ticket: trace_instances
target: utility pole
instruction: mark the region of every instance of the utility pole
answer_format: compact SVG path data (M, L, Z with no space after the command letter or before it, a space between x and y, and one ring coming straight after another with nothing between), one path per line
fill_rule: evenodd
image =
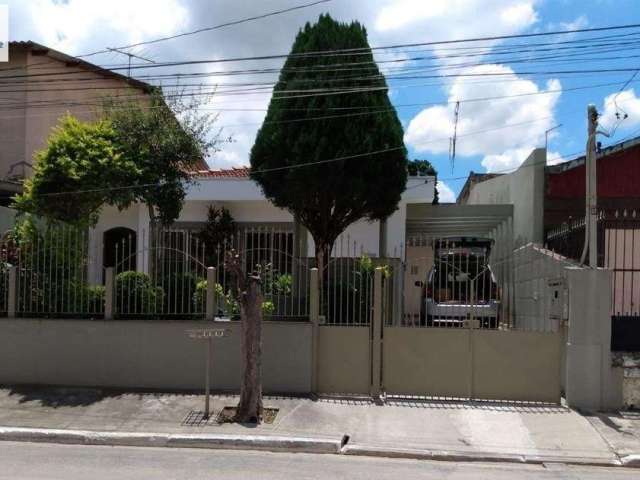
M596 147L596 134L602 134L608 137L608 133L597 130L598 124L598 113L594 104L589 104L587 108L588 126L588 136L586 148L585 165L586 197L585 198L585 237L584 246L581 258L581 263L585 263L587 251L589 252L589 264L591 268L597 268L598 247L597 243L598 235L598 230L597 219L598 215L597 200L597 170Z

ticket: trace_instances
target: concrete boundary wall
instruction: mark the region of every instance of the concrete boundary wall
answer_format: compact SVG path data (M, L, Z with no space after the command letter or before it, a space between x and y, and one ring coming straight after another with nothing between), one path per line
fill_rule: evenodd
M213 358L212 389L238 391L240 380L240 324L235 322L171 321L149 321L129 320L115 321L40 319L0 319L0 384L36 384L158 389L162 390L203 389L205 374L206 340L193 340L186 335L186 330L207 327L226 328L231 331L228 337L214 339ZM263 328L263 384L265 392L306 393L311 392L311 355L312 329L310 323L284 322L265 322Z
M333 393L369 395L371 387L371 331L369 326L339 326L319 325L318 330L317 363L317 390L321 393Z

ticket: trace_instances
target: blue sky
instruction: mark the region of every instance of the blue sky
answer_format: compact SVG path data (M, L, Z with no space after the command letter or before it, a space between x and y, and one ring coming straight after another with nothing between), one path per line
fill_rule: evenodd
M381 64L386 72L430 71L430 75L464 73L472 77L389 80L390 96L405 127L405 139L411 158L426 158L435 165L444 184L440 188L444 200L451 200L461 187L468 172L503 171L518 166L532 149L544 145L546 129L563 124L549 135L549 161L565 161L584 149L586 105L593 102L603 115L602 124L609 129L616 123L615 112L629 115L604 143L616 142L640 130L640 100L635 96L639 86L634 80L612 103L611 99L634 72L530 75L519 72L640 68L640 60L633 36L591 41L605 43L626 42L600 48L603 52L568 50L562 42L640 32L640 29L464 45L467 56L471 47L483 46L482 56L451 58L461 50L422 47L378 53L377 60L396 59L400 62ZM166 61L287 53L299 27L325 11L342 20L359 19L368 29L371 46L436 41L483 36L504 35L640 23L640 0L334 0L323 5L233 27L136 48L131 51L159 62ZM88 0L2 0L10 6L10 39L15 40L34 40L73 55L156 38L304 3L304 0L266 0L253 2L190 0L113 0L109 2ZM235 139L211 160L213 168L248 164L248 153L269 100L269 93L213 99L207 109L213 112L224 107L217 122ZM456 100L460 100L457 153L453 167L448 153ZM209 64L189 69L208 73L207 83L229 81L215 73L239 67L234 65ZM104 66L122 62L124 58L112 53L87 58ZM282 60L245 64L241 68L281 67ZM467 102L484 97L507 97L500 100ZM575 55L541 60L541 56L555 57L563 52ZM417 56L431 56L432 61L410 60ZM274 74L259 81L276 79ZM521 51L504 53L507 48Z

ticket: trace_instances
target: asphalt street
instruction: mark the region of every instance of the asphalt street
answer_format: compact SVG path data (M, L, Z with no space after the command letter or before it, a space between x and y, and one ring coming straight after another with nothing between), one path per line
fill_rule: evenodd
M89 446L0 442L0 479L88 479L96 480L161 479L279 479L288 478L300 480L311 479L348 479L352 480L393 479L411 480L416 479L453 480L506 479L576 479L593 480L638 478L639 471L631 469L569 466L560 464L536 465L492 464L424 461L331 455L188 449Z

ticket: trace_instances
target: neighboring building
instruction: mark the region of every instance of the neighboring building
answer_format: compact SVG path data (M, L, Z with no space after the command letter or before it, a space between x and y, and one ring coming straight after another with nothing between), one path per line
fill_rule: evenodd
M514 236L517 244L534 242L577 262L581 260L585 235L585 156L556 165L546 165L546 151L538 148L517 170L510 174L488 179L471 174L458 200L460 203L475 204L512 203L514 207ZM597 188L599 217L598 226L598 266L613 270L611 314L613 321L613 349L640 349L640 137L601 149L597 155Z
M546 160L546 149L535 149L519 168L512 173L503 175L471 173L457 200L458 204L475 205L513 205L513 234L514 248L531 242L541 244L544 240L544 226L543 222L544 206L544 176Z
M640 206L640 137L602 149L597 155L597 183L598 205L601 210L638 210ZM559 226L572 220L584 217L585 211L585 156L570 161L545 168L545 189L544 228L546 233Z
M0 72L0 205L9 205L10 196L21 191L21 182L32 174L33 154L44 147L51 131L62 115L69 113L83 120L91 120L98 117L102 98L109 96L126 96L143 101L153 89L151 85L99 67L83 60L65 54L31 41L9 43L9 62L3 63Z
M475 185L484 181L503 175L498 173L478 173L471 171L457 198L456 203L461 204L467 204L468 202L471 191Z

